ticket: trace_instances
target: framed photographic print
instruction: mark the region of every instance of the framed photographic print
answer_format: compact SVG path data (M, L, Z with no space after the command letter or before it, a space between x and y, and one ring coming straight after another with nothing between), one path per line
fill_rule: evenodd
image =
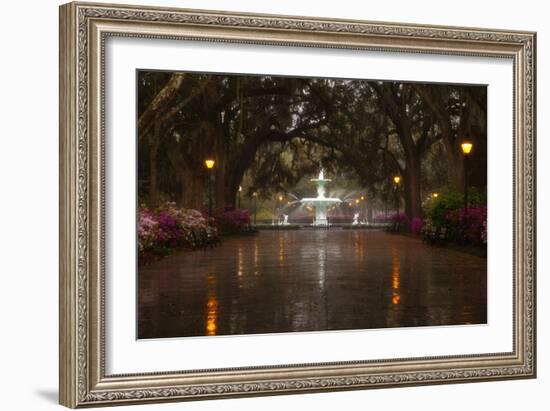
M478 29L82 3L70 3L60 7L60 403L71 408L149 402L527 378L536 377L535 284L535 32Z

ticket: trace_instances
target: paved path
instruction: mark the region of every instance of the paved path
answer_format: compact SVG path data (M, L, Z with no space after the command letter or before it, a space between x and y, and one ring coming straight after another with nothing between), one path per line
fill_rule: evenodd
M142 268L139 273L139 299L138 328L139 338L150 338L325 330L356 329L486 323L486 259L443 248L428 246L413 238L376 231L358 230L316 230L304 229L296 231L263 231L254 236L228 238L216 249L179 252Z

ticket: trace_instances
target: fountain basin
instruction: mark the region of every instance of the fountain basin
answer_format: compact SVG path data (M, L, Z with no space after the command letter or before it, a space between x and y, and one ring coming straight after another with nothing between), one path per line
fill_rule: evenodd
M299 201L304 204L313 206L315 209L315 218L313 222L313 226L326 226L329 224L327 216L327 210L329 206L343 202L338 198L304 198Z

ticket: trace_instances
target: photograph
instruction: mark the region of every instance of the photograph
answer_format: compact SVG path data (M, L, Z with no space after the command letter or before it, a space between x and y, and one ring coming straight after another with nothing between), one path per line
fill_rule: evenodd
M487 84L420 83L395 80L282 76L278 75L167 71L139 68L136 75L137 218L136 224L137 308L137 339L146 339L379 329L407 327L467 326L487 324Z
M38 129L25 135L43 144L46 123L59 128L56 151L36 150L40 158L58 164L58 189L38 184L27 140L15 129L7 141L23 141L24 151L8 150L9 156L30 179L21 186L31 200L13 202L33 224L58 224L58 243L45 234L35 264L58 259L58 291L35 287L37 295L55 300L56 322L37 322L59 337L45 338L58 348L57 357L39 348L32 363L58 358L58 404L72 408L141 404L146 407L179 402L221 399L218 407L248 396L252 408L335 408L352 393L375 407L414 405L420 389L434 399L433 409L508 406L521 408L536 388L538 335L537 220L538 199L537 146L537 38L546 26L531 5L499 12L506 18L491 20L493 4L456 8L452 14L422 3L380 4L380 11L356 2L334 5L299 0L295 6L245 4L220 7L203 0L195 3L168 1L163 5L130 5L75 2L60 5L54 34L57 44L39 59L44 69L59 66L59 82L49 81L45 71L36 86L58 91L58 105L53 97L30 123L28 109L15 124ZM30 247L44 231L19 230L17 267L26 267ZM36 199L58 194L58 219L40 218ZM526 389L509 391L479 382L497 382ZM36 78L36 62L28 62L24 78ZM319 393L322 404L309 403L311 395L285 395ZM27 327L29 341L42 334L34 327ZM13 106L26 107L28 96L16 87L22 102ZM49 50L28 45L35 55ZM56 242L59 253L47 251ZM30 322L12 315L21 324Z

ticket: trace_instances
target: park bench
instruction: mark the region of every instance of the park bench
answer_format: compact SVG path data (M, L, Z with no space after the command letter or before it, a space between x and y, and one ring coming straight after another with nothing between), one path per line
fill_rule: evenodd
M444 245L447 241L447 231L448 233L447 227L444 226L440 228L436 241L439 245Z
M423 231L422 241L429 244L435 244L442 245L446 243L447 239L447 227L433 227L433 226Z
M205 230L206 232L206 245L212 248L219 245L220 243L220 239L215 229L211 227L207 227Z
M199 227L193 227L191 230L193 239L192 246L194 248L204 247L206 238L206 234L205 230L204 230Z
M422 232L422 241L425 243L431 244L435 242L435 240L437 237L437 227L431 226L429 227L425 227Z
M392 222L391 224L386 227L386 231L390 233L398 233L400 230L400 223L398 222Z

